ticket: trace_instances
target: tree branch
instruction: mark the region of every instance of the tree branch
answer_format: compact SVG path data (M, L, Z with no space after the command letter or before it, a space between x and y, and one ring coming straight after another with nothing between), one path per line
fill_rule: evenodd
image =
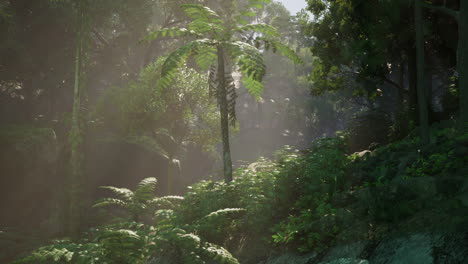
M406 94L408 93L407 91L403 89L404 88L399 85L399 84L387 77L384 77L383 79L384 81L398 89L400 91Z
M97 39L107 47L111 46L110 45L108 41L95 29L94 28L91 30L93 34L97 37Z

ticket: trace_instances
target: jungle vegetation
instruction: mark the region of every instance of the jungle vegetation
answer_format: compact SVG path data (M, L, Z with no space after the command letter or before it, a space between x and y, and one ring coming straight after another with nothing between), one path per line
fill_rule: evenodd
M271 256L287 252L324 254L336 244L360 240L376 240L399 226L410 226L411 230L463 229L468 223L468 34L468 2L463 0L304 0L305 9L293 15L276 0L0 0L0 237L0 263L131 263L261 263Z

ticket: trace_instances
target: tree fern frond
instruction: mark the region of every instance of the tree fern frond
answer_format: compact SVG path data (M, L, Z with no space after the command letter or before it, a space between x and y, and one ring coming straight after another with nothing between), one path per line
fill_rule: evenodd
M227 87L227 95L228 109L228 113L231 125L235 126L237 120L236 113L236 100L238 96L237 96L235 83L231 72L227 72L226 74L225 72L225 79Z
M191 31L197 32L201 34L204 34L210 32L217 34L223 32L225 29L223 25L221 24L213 23L201 20L192 20L194 21L190 22L188 26Z
M143 39L143 41L149 41L154 40L160 38L170 37L170 38L186 36L192 36L197 37L201 36L194 31L185 28L181 28L173 27L171 28L165 28L151 32L150 34Z
M285 44L280 42L281 41L271 40L267 38L259 37L255 40L258 42L263 42L265 47L267 50L271 48L275 53L279 51L281 55L286 57L288 58L295 63L298 64L302 63L302 61L300 57L290 48Z
M194 56L195 61L197 65L198 66L203 70L208 70L208 68L216 62L217 56L217 51L215 47L206 47L202 49L198 49L197 53Z
M134 193L130 190L126 188L119 188L111 186L101 186L100 188L109 190L113 192L116 195L127 201L132 199L134 195Z
M149 178L147 178L142 180L138 185L134 193L136 201L147 201L151 200L154 196L154 190L156 186L157 182L157 179L153 177Z
M96 208L111 206L116 206L127 207L128 205L128 203L122 200L113 198L106 198L99 200L91 207Z
M231 57L235 59L237 64L242 75L242 81L247 90L254 98L259 99L260 95L263 91L263 85L261 82L266 72L266 67L263 56L259 50L253 46L249 44L237 41L237 42L229 43L228 50L230 53Z
M250 94L257 100L261 99L260 98L261 93L262 93L264 88L263 84L255 79L248 76L243 76L241 79L243 83L249 94Z
M149 151L159 155L165 159L167 160L169 159L169 155L165 149L153 138L148 136L143 136L133 135L125 138L124 137L124 141L130 143L130 144L134 144L142 147Z
M208 7L198 4L182 4L181 7L183 9L187 16L193 19L206 19L207 21L210 19L220 19L219 15L214 11Z
M260 82L263 78L266 72L266 67L262 53L255 47L247 43L236 41L237 42L228 43L228 51L237 64L242 75L258 81Z
M243 19L243 17L252 17L256 15L256 13L252 10L257 9L263 9L264 5L271 2L271 0L249 0L249 2L243 9L239 11L239 15L235 17L237 22L240 24L245 24L248 22Z
M252 32L260 33L265 37L279 37L280 35L276 28L267 24L260 23L258 24L251 24L242 26L236 29L236 31L241 33Z
M191 55L195 54L201 50L201 49L209 47L213 45L213 41L208 39L198 39L200 40L195 40L179 48L170 54L165 60L161 70L161 77L159 81L158 86L162 86L163 88L167 88L173 81L175 77L176 70L183 66L187 58Z
M219 16L216 12L209 8L205 6L197 4L185 4L181 6L187 16L193 19L189 25L189 29L201 34L209 32L213 32L218 33L224 31L223 23Z
M209 71L208 86L209 84L209 94L210 98L218 98L218 92L217 88L218 86L217 73L216 75L217 68L215 64L212 64ZM219 104L219 101L218 102Z

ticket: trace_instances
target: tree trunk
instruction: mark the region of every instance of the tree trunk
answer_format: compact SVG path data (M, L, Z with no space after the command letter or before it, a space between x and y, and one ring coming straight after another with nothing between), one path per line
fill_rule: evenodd
M418 125L417 102L417 71L416 52L414 48L410 48L408 52L408 61L407 65L408 69L408 113L409 117L408 124L408 128L412 130L414 127Z
M175 159L173 155L170 155L168 160L167 177L167 195L171 195L174 191L174 181L176 178L181 176L181 171L180 160L176 159Z
M416 51L417 83L418 102L419 116L419 124L421 140L423 144L429 143L429 135L428 114L427 99L425 85L425 81L424 72L425 68L424 59L424 34L422 10L422 5L421 0L415 0L415 18L416 40Z
M223 146L223 160L224 174L225 182L227 183L231 182L233 178L232 173L232 163L230 150L229 135L229 126L228 107L226 86L225 73L225 64L223 47L219 45L217 49L218 53L218 102L220 107L221 121L222 140Z
M468 33L468 0L460 0L460 9L458 19L458 30L459 34L458 51L458 55L457 68L459 76L459 88L460 94L459 98L460 110L460 120L463 127L468 128Z
M82 202L83 185L82 156L82 150L81 152L83 138L80 121L81 95L81 85L82 72L84 39L84 17L85 15L84 4L80 1L77 8L77 34L74 67L75 68L73 98L73 104L71 130L69 134L70 152L70 165L67 182L68 202L66 217L66 232L72 236L76 236L78 235L81 222L83 205Z

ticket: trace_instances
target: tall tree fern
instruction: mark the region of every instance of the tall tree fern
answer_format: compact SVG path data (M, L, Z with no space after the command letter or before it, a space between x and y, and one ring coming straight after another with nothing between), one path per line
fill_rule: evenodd
M223 3L226 9L224 13L229 15L221 16L216 12L206 6L195 4L186 4L181 6L185 13L191 21L186 28L167 28L155 31L148 35L147 39L185 37L190 41L169 54L163 65L161 77L158 84L160 87L167 88L174 80L177 70L183 66L187 59L192 58L200 68L209 71L209 88L212 95L217 99L221 116L221 127L223 146L224 177L226 182L232 181L232 164L229 140L229 123L234 126L236 121L235 106L237 96L232 71L238 71L242 76L242 82L249 93L258 99L263 90L262 80L266 72L266 68L262 52L269 49L277 51L299 64L300 59L290 48L279 41L279 35L274 27L264 24L247 24L244 17L255 16L254 8L262 8L262 4L270 2L267 0L250 0L248 5L239 11L235 6L235 2L231 0Z

